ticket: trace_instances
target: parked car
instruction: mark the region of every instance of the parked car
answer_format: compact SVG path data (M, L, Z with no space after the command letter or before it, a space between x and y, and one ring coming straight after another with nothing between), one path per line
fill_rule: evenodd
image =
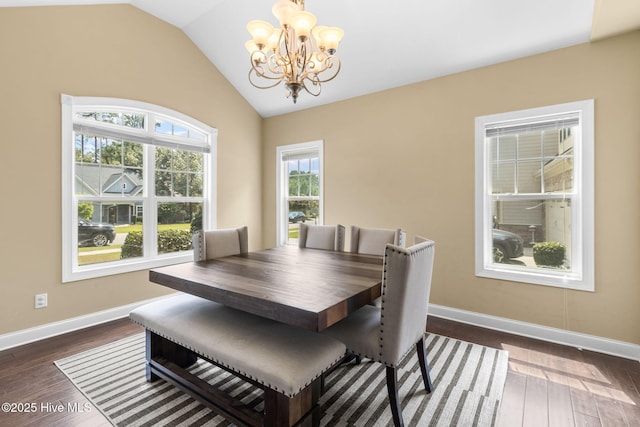
M493 254L494 262L499 263L509 262L509 259L521 257L523 255L524 241L520 236L514 233L497 229L492 229L493 249Z
M93 223L80 218L78 221L78 241L80 245L99 246L105 246L111 243L115 238L116 234L114 225L103 223Z
M304 213L299 211L291 211L293 212L289 212L289 222L294 223L300 222L304 223L306 221L306 217Z

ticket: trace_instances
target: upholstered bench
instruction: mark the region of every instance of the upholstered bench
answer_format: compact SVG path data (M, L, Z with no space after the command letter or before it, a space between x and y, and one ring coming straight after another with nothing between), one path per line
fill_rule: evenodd
M320 417L317 403L321 393L322 375L342 359L346 351L344 344L330 337L233 309L192 295L182 294L139 307L130 313L130 319L146 328L147 381L154 381L160 377L171 382L204 403L229 420L242 425L288 426L296 425L317 425ZM184 369L196 361L198 356L264 389L264 413L258 413L211 386Z

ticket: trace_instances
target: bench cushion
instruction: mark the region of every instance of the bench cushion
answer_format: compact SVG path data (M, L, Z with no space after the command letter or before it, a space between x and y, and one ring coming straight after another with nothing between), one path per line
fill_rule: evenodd
M293 397L341 359L346 351L344 344L330 337L227 307L205 299L186 294L181 294L135 308L129 318L147 329L203 356L216 363L289 397Z

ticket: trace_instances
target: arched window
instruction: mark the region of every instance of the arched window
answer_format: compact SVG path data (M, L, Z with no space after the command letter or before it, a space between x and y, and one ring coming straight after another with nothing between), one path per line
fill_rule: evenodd
M215 193L214 176L217 130L183 114L155 105L123 99L62 96L62 234L63 282L78 280L188 261L192 259L191 235L194 230L215 226Z

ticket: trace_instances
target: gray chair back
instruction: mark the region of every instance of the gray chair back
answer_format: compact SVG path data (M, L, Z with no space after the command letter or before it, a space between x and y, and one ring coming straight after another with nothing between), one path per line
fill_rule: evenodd
M194 261L199 261L244 253L248 253L248 227L244 226L237 228L219 229L206 231L202 230L195 232L193 237Z
M325 250L342 251L344 250L344 245L345 227L339 224L335 226L327 225L318 225L300 224L299 235L299 247L304 248L321 249Z
M434 259L435 245L433 241L427 240L407 248L403 248L389 244L385 247L384 268L382 287L381 317L380 330L380 361L388 366L396 366L407 352L414 348L415 344L423 338L426 324Z
M406 233L401 229L388 229L368 228L352 226L351 229L350 252L355 253L378 255L383 255L387 243L402 247L405 247Z

